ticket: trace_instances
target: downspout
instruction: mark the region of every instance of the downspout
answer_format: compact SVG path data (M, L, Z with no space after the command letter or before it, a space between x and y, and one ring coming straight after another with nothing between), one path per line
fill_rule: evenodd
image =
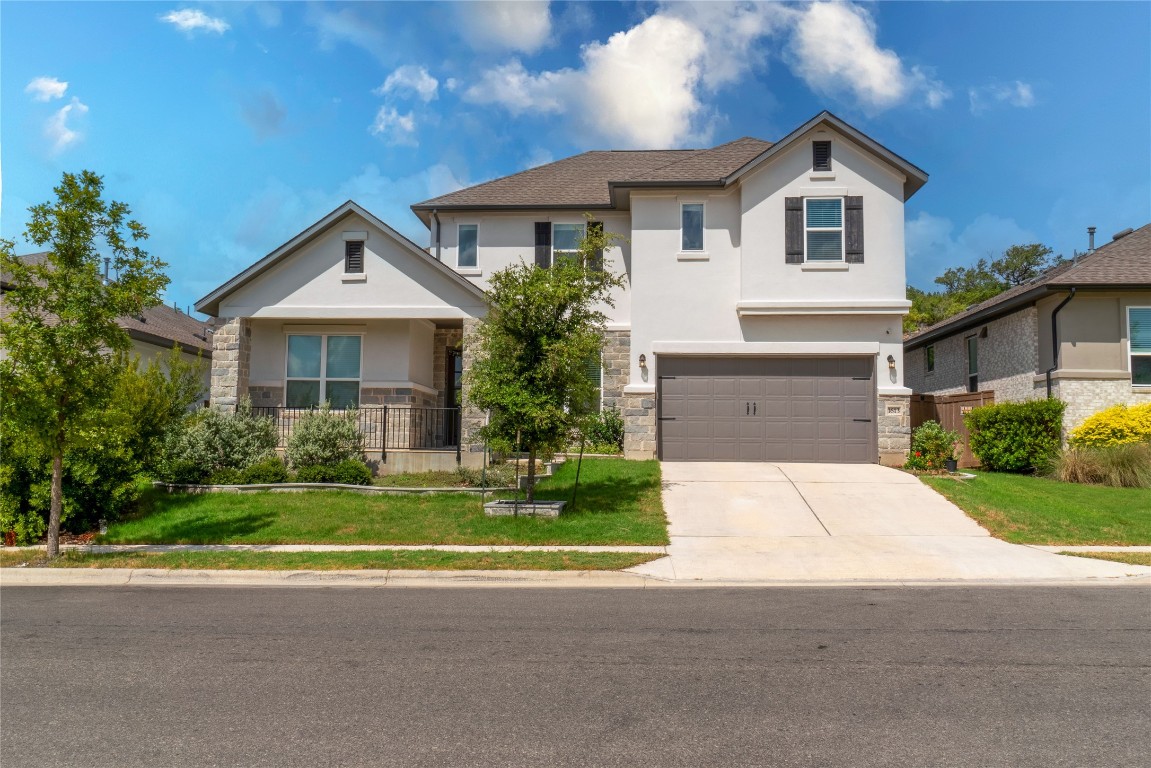
M435 257L437 261L441 261L441 225L437 210L432 209L431 216L434 220L436 225L435 232Z
M1046 372L1046 395L1049 400L1052 396L1052 373L1059 369L1059 351L1060 347L1058 333L1057 316L1061 309L1072 300L1076 293L1077 287L1071 286L1067 297L1053 310L1051 318L1052 348L1053 356L1052 361L1052 365Z

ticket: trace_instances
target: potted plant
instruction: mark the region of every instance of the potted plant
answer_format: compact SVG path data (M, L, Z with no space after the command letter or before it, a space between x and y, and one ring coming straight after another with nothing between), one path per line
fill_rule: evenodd
M908 468L935 471L945 470L953 473L957 470L956 447L961 438L958 432L947 430L935 421L928 421L914 430L912 437L911 454L913 458L908 461Z

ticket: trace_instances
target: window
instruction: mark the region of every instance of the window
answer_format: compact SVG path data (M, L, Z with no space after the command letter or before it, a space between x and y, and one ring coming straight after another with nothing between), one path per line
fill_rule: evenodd
M973 335L966 338L968 364L967 391L973 393L978 391L978 337Z
M364 241L345 241L345 273L350 274L358 274L364 272L364 261L363 257L364 249Z
M457 266L464 268L475 268L478 263L478 224L460 224L458 228L458 243Z
M925 373L932 373L935 368L935 351L933 345L930 345L925 348Z
M843 213L843 198L805 198L805 259L810 262L844 261Z
M704 212L704 205L700 203L686 203L681 205L681 251L703 251Z
M574 224L554 223L553 228L552 253L552 263L556 263L560 258L573 258L577 256L579 243L584 239L584 224Z
M813 171L831 171L831 141L813 141Z
M361 336L315 335L289 335L287 339L286 402L287 407L313 407L329 401L333 408L340 409L358 406L361 364Z
M1128 307L1128 328L1129 360L1132 385L1151 386L1151 307Z

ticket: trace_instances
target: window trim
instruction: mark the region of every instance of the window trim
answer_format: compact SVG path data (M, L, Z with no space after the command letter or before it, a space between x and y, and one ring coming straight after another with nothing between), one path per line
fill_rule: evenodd
M457 228L456 251L456 264L457 270L474 270L479 269L479 244L480 226L479 222L457 222ZM461 263L462 247L462 238L461 234L464 227L474 227L475 231L475 263L467 265Z
M1146 310L1151 312L1151 306L1145 305L1128 305L1126 308L1126 317L1127 323L1126 334L1127 350L1126 359L1130 381L1132 387L1147 388L1151 388L1151 382L1145 383L1139 383L1135 382L1134 360L1135 356L1151 358L1151 352L1134 352L1133 349L1131 324L1132 314L1132 310Z
M699 255L706 253L705 241L706 223L706 201L692 200L680 201L680 246L679 251L682 254ZM685 241L684 213L687 206L699 206L700 210L699 248L686 248Z
M846 198L842 196L825 196L803 196L803 248L804 264L835 264L846 263ZM810 260L808 254L808 236L809 232L838 232L840 236L840 259L822 259ZM840 227L808 227L808 203L813 200L835 200L839 202L840 208Z
M310 407L319 407L328 401L327 394L327 385L328 381L337 382L357 382L356 408L359 408L363 380L364 348L365 332L349 332L347 333L285 333L284 384L284 399L285 407L305 408ZM327 377L327 356L328 338L333 337L354 337L360 338L359 377L355 378ZM288 366L290 359L289 347L291 337L317 337L321 338L320 355L320 374L318 378L310 377L288 376ZM288 398L288 381L319 381L320 386L317 406L287 406Z
M561 255L570 254L578 254L578 249L572 250L567 249L557 250L556 245L556 226L575 226L582 233L576 242L582 241L586 235L586 230L587 222L552 221L551 242L550 249L550 260L549 267L556 265L557 254Z
M966 383L966 388L968 393L974 393L979 391L979 335L977 333L964 336L965 354L967 364ZM974 342L975 355L974 356L975 371L972 373L972 342Z
M925 345L924 352L925 375L930 375L934 373L935 369L935 346L933 345Z

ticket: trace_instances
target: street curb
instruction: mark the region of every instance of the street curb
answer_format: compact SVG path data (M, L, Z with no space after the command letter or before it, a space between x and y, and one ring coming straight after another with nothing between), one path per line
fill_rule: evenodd
M726 580L669 581L622 571L420 571L416 570L362 571L253 571L130 569L0 568L0 586L151 586L228 587L453 588L552 588L653 589L746 588L923 587L1101 586L1106 587L1151 586L1151 575L1143 574L1122 577L1067 579L880 580L874 579L746 581Z

